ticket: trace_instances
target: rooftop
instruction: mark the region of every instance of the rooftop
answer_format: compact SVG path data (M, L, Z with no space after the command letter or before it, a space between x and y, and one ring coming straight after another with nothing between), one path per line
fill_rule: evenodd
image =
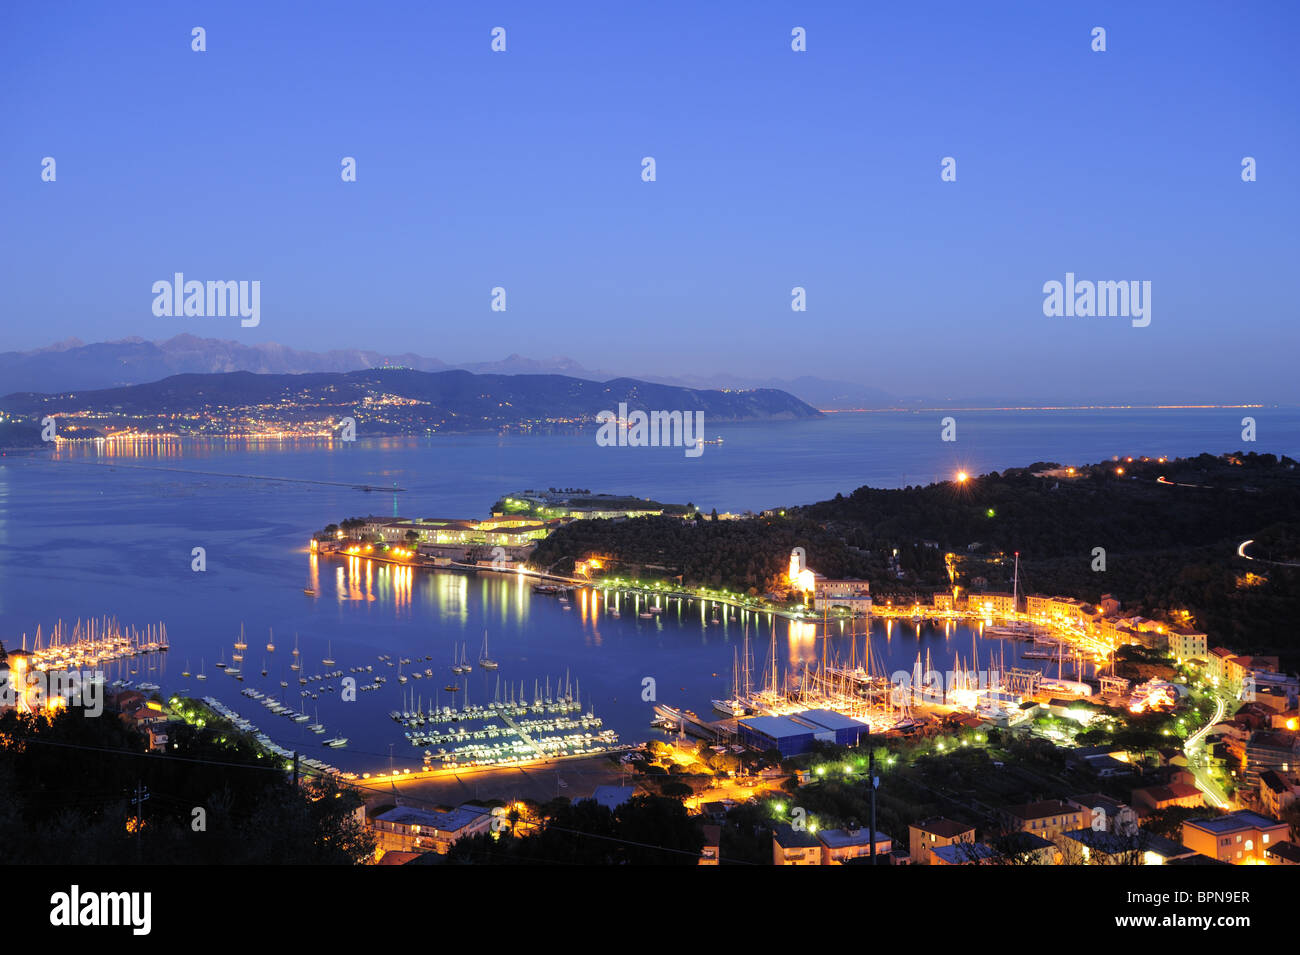
M1021 819L1030 820L1066 814L1075 814L1081 811L1078 807L1060 800L1048 800L1017 806L1007 807L1007 813Z
M773 831L774 842L783 848L819 848L821 843L816 836L806 830L795 830L790 825L782 823L776 826Z
M874 841L870 837L869 830L864 828L850 829L841 828L823 830L818 833L818 838L831 849L845 848L853 846L870 846L873 841L878 844L892 841L891 837L884 833L878 831L874 833Z
M1217 818L1188 820L1183 824L1216 834L1224 834L1246 829L1274 829L1285 824L1249 810L1238 810Z
M934 817L913 824L913 828L940 838L951 839L968 832L973 832L975 827L942 817Z
M470 806L462 806L452 810L443 811L422 809L417 807L399 806L374 816L374 821L406 826L418 826L445 832L456 832L490 811L484 807Z

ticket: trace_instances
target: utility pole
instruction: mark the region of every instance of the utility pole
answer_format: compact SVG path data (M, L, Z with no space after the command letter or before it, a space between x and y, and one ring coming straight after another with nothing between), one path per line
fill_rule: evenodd
M140 839L142 824L141 810L142 802L150 797L138 779L136 790L136 795L133 801L136 809L135 832L137 852L137 861L142 861L142 844Z
M876 793L879 783L879 778L875 773L874 747L868 736L869 748L868 771L871 790L870 795L870 845L871 865L876 865Z

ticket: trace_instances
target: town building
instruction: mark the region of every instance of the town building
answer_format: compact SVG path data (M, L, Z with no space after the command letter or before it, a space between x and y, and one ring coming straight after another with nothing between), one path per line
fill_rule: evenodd
M815 610L826 611L843 608L855 613L869 613L873 607L868 581L850 578L834 579L815 576L813 605Z
M1208 653L1207 644L1207 634L1195 630L1191 628L1175 625L1169 627L1167 632L1169 653L1179 662L1206 659Z
M949 846L957 842L975 843L975 827L939 816L922 820L909 826L909 853L913 864L932 864L931 854L933 850Z
M1118 800L1100 793L1093 792L1071 797L1066 801L1084 810L1085 825L1121 835L1130 835L1138 829L1137 815L1133 808Z
M1261 772L1274 769L1284 775L1300 772L1300 735L1281 731L1253 731L1246 742L1244 749L1243 774L1244 784L1249 788L1256 788L1259 784Z
M967 593L967 606L970 611L986 617L1010 617L1018 612L1017 602L1014 594L995 592Z
M1055 841L1065 832L1081 828L1091 823L1091 812L1085 817L1085 812L1080 806L1061 800L1046 800L1033 803L1009 807L1002 812L1003 820L1011 829L1027 832Z
M703 865L715 866L719 865L720 856L721 826L713 824L706 824L701 827L704 839L699 858L698 865Z
M1204 794L1195 786L1180 782L1172 782L1166 785L1158 785L1133 790L1130 797L1135 808L1145 816L1153 812L1173 807L1196 808L1204 805Z
M400 806L388 809L370 818L370 825L375 835L377 851L384 852L391 850L446 853L455 842L464 837L489 832L493 815L483 806L464 805L452 810L428 810L416 807Z
M1182 842L1190 849L1218 860L1232 864L1257 864L1265 862L1264 853L1273 845L1287 841L1289 828L1286 824L1249 810L1239 810L1216 818L1184 821L1182 828Z
M1283 812L1300 799L1300 787L1276 771L1269 769L1260 773L1260 785L1259 792L1261 808L1270 816L1280 818Z
M1176 859L1184 859L1196 855L1195 851L1182 844L1144 830L1122 833L1087 828L1064 833L1062 860L1064 864L1103 865L1164 865Z
M795 829L787 824L778 824L772 832L773 865L822 865L822 842L805 829Z
M849 859L870 856L873 841L877 858L889 855L893 849L892 838L878 831L874 832L874 840L870 830L861 828L848 828L822 830L816 833L822 847L822 865L844 864Z

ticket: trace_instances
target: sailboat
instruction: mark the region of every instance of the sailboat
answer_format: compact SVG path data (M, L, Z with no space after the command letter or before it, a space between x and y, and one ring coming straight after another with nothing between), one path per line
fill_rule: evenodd
M224 660L224 648L221 652L221 656L219 660L215 666L219 669L225 669L227 665Z
M265 658L264 658L262 667L261 674L264 678L268 673L268 671Z
M318 734L323 734L325 731L325 727L319 720L319 712L318 707L315 708L316 714L316 722L310 724L307 728L311 731Z
M401 663L399 661L398 670L398 674L397 678L400 684L404 684L408 682L408 677L402 673L401 667Z
M723 700L715 699L711 701L713 708L718 712L727 716L740 717L748 714L748 709L742 701L740 686L740 671L737 651L733 647L733 693L731 698Z
M467 652L467 646L462 643L461 656L461 667L463 673L468 673L472 671L473 665L468 661Z
M491 660L488 655L488 635L485 629L483 644L479 660L479 666L486 670L494 670L498 669L499 665L496 661Z
M239 639L234 645L236 649L243 651L247 646L244 635L244 627L241 622L241 631Z
M298 634L295 633L295 644L292 653L292 661L289 668L294 671L298 671L301 669L300 656L300 652L298 644Z
M269 633L268 641L266 645L267 652L274 652L275 646L273 639L273 629Z
M181 671L181 675L186 678L190 678L191 674L189 670L189 662L187 657L185 668Z
M205 669L204 662L201 657L201 664L200 671L196 675L195 679L202 681L207 679L206 674L202 671Z
M322 662L324 665L331 666L335 664L335 660L332 657L332 641L327 641L327 653L326 657L322 658Z

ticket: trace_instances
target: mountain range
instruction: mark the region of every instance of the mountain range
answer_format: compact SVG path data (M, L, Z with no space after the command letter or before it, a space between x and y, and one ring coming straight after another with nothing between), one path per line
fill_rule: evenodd
M87 344L75 338L36 350L0 352L0 393L22 392L59 393L80 390L98 390L154 382L177 374L202 374L243 371L261 374L301 374L357 371L384 368L404 368L429 372L459 370L492 375L556 375L601 382L623 377L604 370L588 369L568 357L533 359L513 354L497 362L455 363L409 353L389 355L357 348L319 352L300 350L273 343L252 345L182 334L160 342L137 338ZM852 383L806 376L793 379L751 378L727 374L711 376L671 376L638 373L636 380L699 390L771 389L788 392L814 407L828 410L900 407L905 404L884 391Z

